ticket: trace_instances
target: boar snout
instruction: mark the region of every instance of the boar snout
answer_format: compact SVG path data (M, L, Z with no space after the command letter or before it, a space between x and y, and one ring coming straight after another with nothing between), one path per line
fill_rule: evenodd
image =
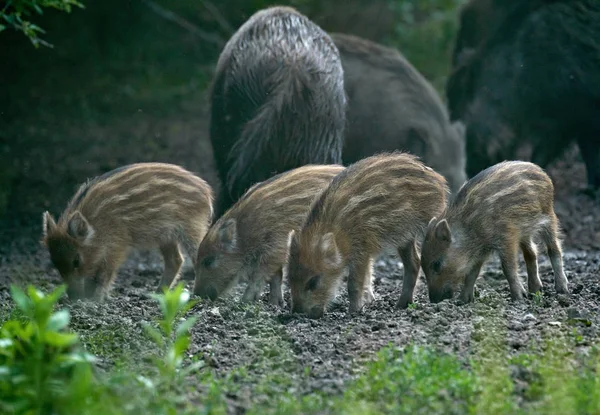
M66 291L68 296L71 301L76 301L84 298L83 291L81 284L75 284L69 284Z
M324 308L319 306L316 306L311 308L308 314L309 318L313 319L317 319L322 317L324 314Z
M304 306L293 304L292 307L292 313L295 314L303 314L307 316L312 319L316 319L321 318L324 314L324 308L320 306L315 306L311 308L311 309L307 311Z
M429 298L431 303L438 303L442 301L447 299L451 299L453 296L453 291L451 287L449 286L445 286L440 289L429 289Z
M209 285L207 286L197 286L194 290L194 294L202 298L207 298L213 301L218 297L218 292L216 288L213 286Z

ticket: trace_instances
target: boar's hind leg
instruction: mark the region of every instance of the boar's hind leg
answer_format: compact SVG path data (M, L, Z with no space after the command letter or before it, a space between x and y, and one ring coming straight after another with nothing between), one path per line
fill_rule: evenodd
M399 248L398 252L401 258L404 268L404 274L402 291L398 305L399 308L407 308L409 304L413 302L413 295L418 276L420 265L420 259L416 247L415 241L412 241L409 245Z
M365 304L369 304L373 301L375 297L374 297L372 281L373 273L373 258L370 258L368 267L368 271L366 275L365 283L364 296L364 302Z
M270 285L269 300L270 304L276 305L282 307L283 307L284 303L283 298L283 290L282 286L283 278L283 271L280 269L276 274L271 277L269 285Z
M523 257L526 265L527 274L528 278L528 289L530 293L534 293L538 292L542 290L542 283L539 276L537 259L537 255L535 246L531 240L521 241L520 247L523 253Z
M242 296L241 301L246 303L249 302L258 301L263 290L265 283L265 279L260 272L253 272L249 277L248 284L245 291Z
M512 300L515 301L521 301L525 293L525 290L521 282L518 277L518 242L507 241L506 246L500 252L500 258L504 275L508 281Z
M180 245L185 253L187 254L192 262L194 276L196 272L196 270L198 249L201 242L207 231L206 227L200 227L196 229L190 227L187 234L182 235L180 239Z
M558 220L555 214L552 214L550 222L546 229L542 233L542 238L547 247L548 253L554 273L555 281L555 288L558 294L559 293L565 294L569 292L568 287L568 282L563 269L562 251L558 239Z
M350 270L348 278L349 313L352 314L360 311L364 305L364 295L366 286L366 282L370 282L371 278L370 273L372 272L371 265L371 260L368 258L357 258L352 266L350 266Z
M183 262L183 259L176 241L163 244L160 248L164 261L164 273L157 291L161 292L164 287L170 288L177 282Z

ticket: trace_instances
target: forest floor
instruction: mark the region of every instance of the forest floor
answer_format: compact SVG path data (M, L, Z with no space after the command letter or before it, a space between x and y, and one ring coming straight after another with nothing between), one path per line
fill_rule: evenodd
M407 349L416 345L453 356L464 364L477 356L486 339L492 338L508 366L513 386L512 398L516 405L527 407L532 389L529 363L520 363L525 355L542 353L549 341L558 340L581 365L600 341L600 204L581 192L584 181L584 169L575 150L548 170L556 185L556 209L564 231L564 262L572 293L566 296L558 296L553 289L553 274L547 257L540 255L540 272L544 285L544 294L530 298L520 305L509 302L508 285L495 258L487 264L477 284L475 304L460 306L451 301L430 305L421 279L416 292L415 305L407 310L394 309L401 289L402 266L397 258L382 258L376 262L375 287L376 301L359 315L346 315L347 297L344 289L324 318L315 321L289 315L289 293L283 309L269 305L265 295L258 304L245 305L239 304L240 286L230 295L216 301L201 301L189 313L200 318L193 329L189 356L204 360L213 382L221 382L221 402L229 413L242 413L251 408L278 410L291 403L280 402L290 397L294 405L306 405L292 397L307 396L343 397L380 359L397 359L397 356L377 354L381 350ZM135 161L156 160L180 163L201 175L218 188L207 134L206 105L188 106L187 110L157 121L149 114L137 113L121 125L63 128L59 135L42 126L22 123L21 139L47 143L43 148L25 145L27 156L16 157L19 180L14 181L11 203L22 210L10 212L3 228L0 264L0 302L5 312L10 306L8 284L33 284L48 291L62 282L38 242L41 225L41 212L47 208L58 215L78 182L119 165ZM109 299L101 304L61 301L72 313L71 328L79 334L88 351L99 357L99 366L106 371L115 367L143 365L153 346L144 333L142 324L158 317L159 313L155 301L149 297L158 283L162 270L161 258L153 252L135 252L122 268ZM193 383L194 395L210 389L197 378ZM192 276L189 263L183 279L190 290ZM396 385L403 374L395 373L387 380ZM525 278L524 266L521 262L520 277ZM121 129L118 134L110 134L114 128ZM74 138L85 135L85 141Z

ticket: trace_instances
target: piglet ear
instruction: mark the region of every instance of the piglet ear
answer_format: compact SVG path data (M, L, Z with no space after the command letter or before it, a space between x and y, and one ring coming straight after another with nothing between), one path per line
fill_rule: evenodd
M334 268L339 268L342 264L342 257L340 253L336 243L334 234L330 232L322 236L319 243L319 248L324 261L327 267Z
M298 242L298 238L297 233L295 230L291 230L288 235L287 245L288 251L290 250L293 245L296 246L297 246Z
M449 225L446 219L444 219L435 225L434 234L436 239L440 241L447 242L451 242L452 240L451 232L449 226Z
M427 229L428 231L433 228L437 221L437 217L432 217L429 222L427 226Z
M220 227L218 233L219 242L223 246L226 251L231 251L236 247L237 243L237 224L235 219L227 219Z
M82 214L78 211L76 211L69 220L67 227L67 231L70 236L79 241L83 243L87 242L92 237L94 233L93 229Z
M48 234L52 233L56 228L57 226L55 221L51 214L47 211L46 210L43 214L43 240L45 240L48 236Z

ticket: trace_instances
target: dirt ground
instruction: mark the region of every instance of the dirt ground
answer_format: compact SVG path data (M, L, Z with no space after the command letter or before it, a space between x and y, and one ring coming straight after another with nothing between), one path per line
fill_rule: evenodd
M540 257L540 267L545 293L541 300L516 305L509 302L508 285L495 258L488 264L477 284L477 298L473 305L460 306L448 301L435 305L429 304L422 282L418 285L415 309L399 311L393 308L400 294L402 269L397 258L383 258L376 263L375 302L360 315L346 316L347 298L344 290L324 318L314 321L289 315L289 296L286 292L286 309L269 306L265 295L258 305L243 306L238 303L241 287L227 297L213 302L200 302L192 311L200 316L194 329L190 355L200 356L221 374L244 366L252 376L239 377L239 391L229 398L231 412L235 413L266 398L259 393L251 394L252 386L264 376L282 373L291 378L298 394L316 390L335 393L342 389L344 382L360 370L360 363L388 344L405 345L411 342L438 346L444 350L466 356L470 353L475 325L485 327L493 316L499 318L509 344L516 352L549 334L572 332L574 324L582 338L579 344L584 348L600 336L600 203L581 192L586 172L575 149L549 170L556 185L556 210L564 229L565 267L572 292L569 296L557 296L553 287L552 269L546 257ZM20 136L25 142L10 151L18 173L6 218L2 223L0 253L0 302L7 305L9 283L33 283L48 289L60 283L60 278L38 243L42 211L48 209L58 215L77 184L92 176L129 162L155 160L179 163L195 171L217 186L207 131L205 99L201 96L182 105L173 116L156 120L152 115L139 112L123 117L121 126L96 124L89 130L70 120L61 120L62 137L32 123L9 124L5 134L26 130ZM160 259L155 253L133 253L121 270L110 299L101 304L63 302L72 312L72 325L92 351L101 357L100 366L107 368L126 359L141 360L149 350L149 342L142 334L142 322L155 318L158 312L155 302L148 297L158 283L163 268ZM183 277L191 289L191 274L188 270ZM111 138L111 132L120 127L122 133ZM521 263L520 274L523 279L526 271ZM77 136L85 136L87 140L77 141Z

